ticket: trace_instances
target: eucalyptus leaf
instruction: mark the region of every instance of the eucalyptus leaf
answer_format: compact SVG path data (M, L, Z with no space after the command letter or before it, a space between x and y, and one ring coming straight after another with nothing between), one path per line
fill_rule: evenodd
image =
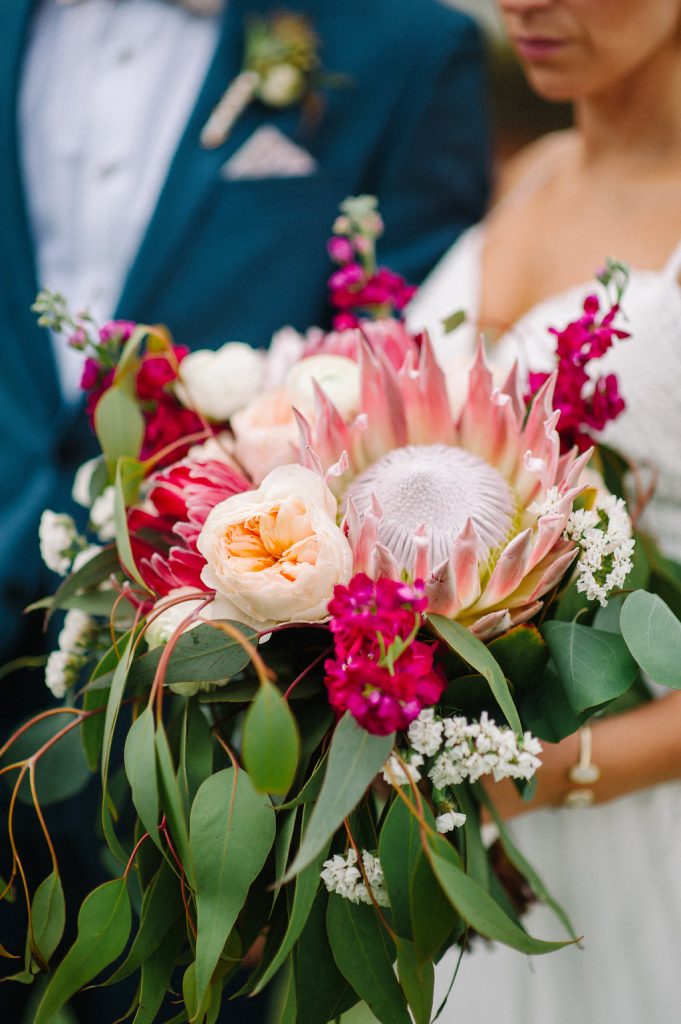
M261 685L244 721L242 749L245 766L256 788L261 791L285 796L292 783L296 772L300 750L300 739L297 725L286 700L275 686L265 680Z
M136 459L140 452L144 435L144 420L136 400L125 386L115 385L106 390L97 403L94 415L95 430L103 452L112 465L121 457L130 457Z
M133 503L136 498L140 483L144 480L145 467L134 459L120 457L116 465L114 489L114 518L117 550L120 562L126 572L145 592L148 588L136 565L127 525L127 506Z
M296 987L297 1024L325 1024L336 1019L358 1002L359 997L338 968L331 952L327 931L326 921L329 898L326 890L320 888L296 948L296 967L295 971ZM310 978L314 978L314 983L310 985Z
M551 909L563 925L568 933L576 942L579 938L568 915L562 907L551 895L541 877L516 846L504 821L496 810L492 801L483 786L477 785L476 790L478 797L489 812L499 831L499 838L504 851L509 861L529 884L537 899Z
M35 783L39 804L44 807L66 800L81 792L90 780L90 773L86 764L78 734L80 728L74 728L53 744L38 760L35 767ZM17 739L5 761L15 762L31 757L43 746L53 739L72 719L71 715L59 714L39 720ZM18 798L23 803L32 806L33 802L27 772L19 790ZM14 786L17 776L12 772L4 775L5 783Z
M549 657L548 649L536 626L518 625L489 643L489 650L500 666L504 674L512 683L516 691L529 691L540 683Z
M418 860L424 856L422 846L419 822L400 798L395 798L389 810L380 832L378 852L392 911L394 928L399 935L408 939L412 938L412 929L409 898L411 879ZM434 829L435 823L432 813L424 801L423 812L428 824ZM405 787L406 796L412 799L409 788Z
M86 897L79 912L77 938L50 980L37 1011L33 1024L48 1024L75 993L89 983L121 954L128 939L131 925L131 912L125 879L119 878L99 886Z
M183 716L180 756L180 770L189 804L192 802L199 787L212 773L213 763L214 743L209 724L205 716L195 702L190 700L186 703Z
M91 591L120 569L117 551L114 545L108 545L90 559L77 571L67 576L59 586L52 597L48 599L51 612L58 609L79 606L68 603L76 598L81 591ZM90 596L94 598L99 594L101 599L103 593L95 591Z
M275 815L268 799L257 792L247 774L231 768L219 772L207 779L198 790L191 810L190 841L194 865L197 914L196 967L197 1004L201 1004L208 993L213 974L228 936L246 900L250 886L259 873L273 844L275 833Z
M58 946L63 934L65 922L65 905L63 889L59 875L53 872L40 883L34 894L31 907L32 932L28 934L30 955L37 961L40 968L46 965Z
M405 998L394 974L395 948L372 906L357 905L335 893L329 899L327 914L327 928L329 941L336 964L356 992L367 1004L380 1024L411 1024Z
M180 789L167 736L162 725L158 725L155 736L157 774L161 807L166 816L175 843L176 849L190 883L193 883L193 869L189 838L186 804Z
M654 682L676 689L681 689L681 623L659 596L643 591L638 591L628 596L622 608L620 624L624 641L637 663Z
M134 647L134 634L129 632L125 638L123 649L120 658L113 675L105 713L102 743L101 774L103 791L105 796L107 788L109 767L114 730L118 718L129 671L133 659Z
M508 683L499 664L488 648L464 626L445 617L431 614L427 619L439 637L458 655L486 679L495 698L508 723L516 733L522 733L522 728L519 716L509 690Z
M401 938L397 944L397 961L398 975L401 987L405 995L414 1020L414 1024L430 1024L434 993L434 967L432 961L422 962L417 956L413 944Z
M140 918L137 933L124 961L104 984L108 986L119 982L143 966L156 950L179 919L183 917L183 907L179 880L166 861L162 861L161 865L143 895Z
M132 725L126 738L124 752L124 765L131 790L133 803L142 824L154 843L162 849L162 843L158 832L159 810L159 798L156 765L155 732L154 714L150 708L145 708Z
M636 675L636 664L621 636L571 622L549 621L540 628L549 648L572 710L578 715L590 709L603 706L629 689Z
M414 939L415 952L420 962L424 963L434 958L452 932L458 920L456 911L446 897L434 874L425 854L417 860L410 878L409 893L410 914Z
M328 765L316 805L296 858L285 876L285 880L292 878L312 861L323 848L347 815L356 807L377 773L382 767L391 752L394 741L394 733L387 736L376 736L367 732L358 725L350 714L346 713L335 729L328 756Z
M186 929L182 921L167 932L153 952L149 954L141 964L141 978L139 996L139 1005L132 1024L152 1024L158 1019L157 1014L170 987L172 974L179 953L186 938Z
M282 942L265 972L254 989L254 993L260 992L283 965L301 934L311 910L320 882L320 872L328 851L328 845L317 856L313 862L296 877L293 900L287 929ZM311 813L308 805L303 810L303 829Z
M570 943L563 941L547 941L534 938L508 917L490 894L464 872L457 860L454 849L441 837L430 841L429 859L435 875L448 899L465 920L484 937L501 942L523 953L535 955L556 951Z
M165 678L166 684L194 683L206 683L223 684L242 670L250 662L250 655L240 642L213 627L203 624L181 635L168 661ZM130 677L136 687L144 688L151 687L164 647L160 647L137 658ZM253 642L257 635L254 630L235 621L230 624L239 630L247 641Z

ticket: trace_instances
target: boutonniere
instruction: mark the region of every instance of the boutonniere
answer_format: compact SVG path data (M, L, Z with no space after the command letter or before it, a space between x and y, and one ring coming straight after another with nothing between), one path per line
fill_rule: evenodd
M237 119L250 103L255 100L278 110L298 104L312 112L319 109L320 99L316 89L324 79L319 54L319 40L309 20L303 15L287 12L274 12L266 16L252 16L246 20L244 60L242 70L227 88L202 129L200 140L203 148L216 148L226 141Z

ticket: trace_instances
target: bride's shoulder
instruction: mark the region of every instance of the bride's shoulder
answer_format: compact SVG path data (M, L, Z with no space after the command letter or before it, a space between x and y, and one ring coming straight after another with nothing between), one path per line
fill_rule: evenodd
M504 163L497 177L491 207L491 213L502 202L517 194L532 192L554 173L577 150L578 138L575 129L566 129L546 134L524 147Z

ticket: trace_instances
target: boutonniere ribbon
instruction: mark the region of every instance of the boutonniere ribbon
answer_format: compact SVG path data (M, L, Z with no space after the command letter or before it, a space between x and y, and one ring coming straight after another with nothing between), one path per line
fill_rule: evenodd
M239 116L254 99L271 107L281 109L308 101L315 103L315 88L320 81L321 63L319 56L319 41L308 19L302 15L288 12L276 12L264 17L254 16L246 20L245 50L242 70L227 88L202 129L200 141L203 148L216 148L225 142Z

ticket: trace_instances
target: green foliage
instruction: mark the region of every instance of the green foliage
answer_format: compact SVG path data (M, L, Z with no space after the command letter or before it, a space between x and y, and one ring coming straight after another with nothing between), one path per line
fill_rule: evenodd
M394 945L373 907L358 905L333 893L329 899L327 915L327 928L330 945L338 968L358 995L365 1001L380 1024L411 1024L405 998L393 970L396 953Z
M37 888L32 901L31 910L32 929L28 937L26 966L30 971L34 965L39 969L44 969L61 941L65 924L65 905L63 889L59 875L53 871Z
M157 1019L157 1014L170 987L172 973L179 953L186 937L185 924L177 924L163 937L159 944L141 963L141 975L137 1010L132 1024L153 1024Z
M159 817L159 797L156 767L155 730L153 712L148 707L139 716L131 726L125 742L124 759L126 773L131 790L133 803L142 824L152 839L160 848L161 843L157 828Z
M116 465L114 487L114 517L117 549L120 562L126 572L144 591L148 589L136 566L129 535L127 524L127 507L135 501L138 492L139 486L144 478L145 470L143 465L133 458L119 457Z
M37 762L35 768L35 783L39 804L44 807L66 800L80 792L91 778L82 750L77 730L71 730L48 749ZM51 741L71 720L71 716L59 714L37 721L15 742L5 759L5 763L12 763L32 757L39 749ZM23 803L32 805L33 801L26 772L17 797ZM5 784L13 787L16 781L14 772L3 775Z
M207 683L222 685L243 670L250 660L250 654L238 640L204 623L181 635L175 646L167 666L164 682L168 685ZM137 658L131 673L131 680L137 688L151 687L165 647L159 647ZM253 642L257 635L254 630L239 623L228 623L237 628L247 641Z
M397 960L398 974L400 985L405 995L414 1020L414 1024L430 1024L433 1003L434 989L434 977L435 973L432 961L422 961L417 955L412 943L401 939L397 944Z
M334 1021L357 1002L359 997L338 968L330 948L326 922L329 897L324 889L318 893L296 948L296 988L297 1024L326 1024L330 1021Z
M428 615L428 621L441 639L446 644L486 679L495 698L509 725L518 733L523 732L519 717L510 693L508 683L499 664L487 646L479 640L466 628L458 623L439 615Z
M286 879L292 878L315 858L345 818L357 805L375 776L388 758L394 742L394 733L387 736L374 736L362 729L347 712L335 729L328 758L327 768L319 796L308 827L303 836L301 845L293 864L287 873Z
M144 891L138 928L135 938L124 960L104 984L109 985L117 983L141 968L163 943L166 937L183 916L183 909L179 881L167 862L163 862ZM185 932L183 921L181 932Z
M275 831L274 813L268 799L257 792L244 770L226 769L210 777L199 788L191 810L190 841L194 867L197 914L196 967L197 1004L203 1003L227 938L246 899L251 884L258 875L273 844Z
M296 721L280 691L271 683L263 681L244 721L242 752L246 768L256 788L261 792L283 795L287 793L295 777L300 750L300 738Z
M392 804L381 829L379 840L379 856L390 901L395 932L408 940L413 937L410 902L410 887L418 861L424 857L419 822L401 798L396 798ZM427 824L434 829L435 823L429 808L424 804L424 813ZM404 787L404 794L412 801L413 797L408 787Z
M620 622L624 642L640 667L656 683L681 690L681 623L668 606L659 596L643 591L639 591L628 596L622 608Z
M448 899L470 926L487 938L501 942L523 953L537 955L554 951L566 946L567 942L546 941L533 938L510 918L488 892L465 873L453 848L440 836L430 839L429 858L434 873Z
M584 626L576 622L551 621L544 624L541 629L564 687L568 702L575 715L580 715L589 710L599 708L628 690L636 674L636 664L620 635Z
M283 965L301 934L308 918L316 895L320 885L320 872L328 851L328 844L317 856L295 879L293 898L285 935L274 956L260 977L253 991L257 993L269 982ZM308 805L303 810L303 830L311 813Z
M101 447L110 465L114 465L119 458L124 457L137 458L140 452L144 435L144 420L136 399L124 385L114 385L106 390L97 403L94 416L95 428Z
M119 878L101 885L87 896L79 912L77 938L53 975L40 1003L33 1024L49 1024L59 1011L78 990L89 983L121 954L128 939L131 925L131 912L125 879Z

